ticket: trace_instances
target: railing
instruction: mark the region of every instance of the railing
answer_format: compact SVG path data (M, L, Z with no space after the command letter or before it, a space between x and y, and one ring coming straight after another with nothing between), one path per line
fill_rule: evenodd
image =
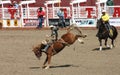
M24 19L32 19L30 18L35 19L37 18L37 9L39 8L34 8L30 7L32 8L23 8L21 13L24 15L22 15Z
M40 7L29 7L27 8L21 8L17 9L11 8L11 11L9 11L9 8L0 8L0 20L4 20L11 19L11 15L15 16L14 17L14 19L21 19L20 23L21 21L23 24L24 20L25 19L29 19L27 20L32 19L37 19L37 9ZM93 19L95 15L97 18L97 15L99 15L101 16L101 14L98 14L97 11L96 7L94 6L83 6L79 7L73 7L73 9L69 8L71 7L61 7L61 8L65 9L65 12L67 15L66 19L67 18L71 16L73 20L74 19L87 19L85 18ZM50 19L54 19L58 18L57 13L60 8L60 7L53 7L55 8L51 7L47 7L49 8L44 9L46 13L46 15L45 24L49 25L49 24L48 20ZM110 18L120 18L120 6L107 6L106 8L108 13L110 16Z
M15 15L14 16L15 19L19 17L19 18L23 17L21 18L26 19L27 18L28 19L33 18L31 19L37 18L37 9L39 8L25 8L19 9L9 8L11 9L7 8L0 8L0 19L11 19L11 15ZM14 12L14 10L15 10L15 11Z
M96 16L96 7L94 6L82 6L80 7L73 7L73 17L76 18L88 18L88 10L87 12L86 8L91 8L93 10L90 12L92 16ZM92 18L92 17L91 16L91 18Z
M66 13L67 11L67 16L72 16L70 15L72 14L73 17L74 15L74 18L87 18L88 14L88 11L86 11L86 8L92 8L92 11L90 12L92 16L96 16L96 7L92 6L94 7L90 6L83 6L81 7L77 8L79 7L74 7L73 9L73 13L71 13L71 9L69 8L71 7L61 7L67 10ZM16 12L14 12L14 16L15 18L18 17L29 18L27 19L34 18L32 19L37 18L37 11L38 7L30 7L28 8L16 9L15 8ZM51 7L50 7L47 9L48 13L46 13L48 17L48 19L51 18L58 18L57 13L57 12L59 9L59 7L54 7L54 9ZM8 10L8 8L0 8L0 19L10 19L11 14L10 13ZM115 8L120 8L120 6L110 6L106 7L108 14L109 12L110 17L113 17L114 12ZM118 12L117 15L119 15ZM97 14L100 15L102 14ZM120 16L116 16L119 17L120 17Z
M48 7L47 11L48 9L48 16L47 14L48 18L58 18L57 13L59 11L60 7L54 7L54 10L52 7ZM67 17L70 16L70 7L61 7L65 12L67 15Z
M120 6L108 6L106 7L108 14L109 12L110 17L112 18L116 17L114 18L120 18ZM114 16L115 15L117 16Z

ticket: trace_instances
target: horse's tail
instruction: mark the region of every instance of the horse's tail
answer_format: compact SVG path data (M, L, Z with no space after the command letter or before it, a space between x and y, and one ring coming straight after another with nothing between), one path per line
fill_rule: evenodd
M113 35L112 39L116 39L116 38L118 34L118 33L117 29L113 26L112 25Z

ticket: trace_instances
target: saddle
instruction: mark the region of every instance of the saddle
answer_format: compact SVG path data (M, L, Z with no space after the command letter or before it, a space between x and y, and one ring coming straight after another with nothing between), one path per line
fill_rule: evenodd
M109 23L104 24L105 26L105 27L109 33L109 36L113 36L113 31Z
M109 29L109 35L112 36L113 36L113 30L111 29Z

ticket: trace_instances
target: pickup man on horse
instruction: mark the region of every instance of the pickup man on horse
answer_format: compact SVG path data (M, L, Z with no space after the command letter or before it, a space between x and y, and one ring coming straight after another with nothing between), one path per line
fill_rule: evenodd
M101 16L101 19L102 19L104 25L105 25L105 28L107 29L108 32L108 31L111 37L113 35L110 24L109 24L109 15L106 13L106 10L104 10L102 11L102 16ZM98 33L97 34L96 36L98 37ZM100 32L98 31L98 32Z

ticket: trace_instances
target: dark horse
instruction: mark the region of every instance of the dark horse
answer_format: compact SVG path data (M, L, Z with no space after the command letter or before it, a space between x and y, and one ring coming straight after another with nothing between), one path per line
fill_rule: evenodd
M48 49L45 53L46 55L46 60L44 61L43 68L48 69L50 67L51 57L56 54L58 53L66 47L66 46L71 45L80 37L81 37L85 38L86 36L87 35L83 35L79 30L80 34L78 35L74 34L69 31L68 32L62 35L61 38L54 42ZM42 55L42 49L44 49L45 45L41 43L41 44L33 48L33 51L38 59L40 59L40 58ZM45 64L48 62L48 65Z
M105 41L105 46L108 47L110 46L108 44L107 46L107 41L109 37L111 40L111 47L109 48L115 47L114 42L114 41L116 38L118 34L117 29L112 25L110 25L110 27L112 30L113 35L111 36L109 31L108 31L103 23L102 19L100 19L97 21L98 35L98 39L100 43L100 47L99 50L102 50L102 39L106 40Z

